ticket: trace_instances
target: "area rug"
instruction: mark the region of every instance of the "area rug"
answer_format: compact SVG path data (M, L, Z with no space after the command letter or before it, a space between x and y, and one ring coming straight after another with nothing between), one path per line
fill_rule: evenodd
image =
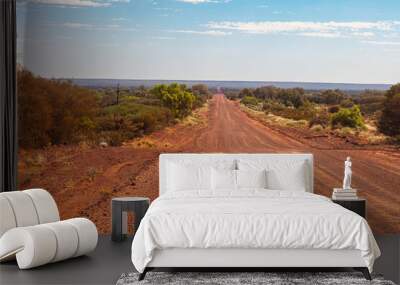
M143 285L150 284L165 285L163 284L180 285L189 284L238 285L254 284L279 285L314 284L337 285L357 284L380 285L396 285L392 281L384 280L382 276L378 275L373 275L373 281L366 280L360 272L320 272L316 273L310 272L148 272L144 280L138 282L138 273L132 273L122 274L116 284L119 285L134 285L138 284Z

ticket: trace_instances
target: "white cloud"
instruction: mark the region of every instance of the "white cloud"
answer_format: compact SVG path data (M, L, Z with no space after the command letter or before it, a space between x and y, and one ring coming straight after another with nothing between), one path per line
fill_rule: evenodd
M78 23L70 22L66 22L68 23L63 23L64 28L65 27L72 28L82 29L82 28L86 29L90 29L94 27L94 26L90 24Z
M231 33L233 32L229 32L214 30L198 31L194 30L175 30L170 32L180 33L193 34L201 35L218 36L225 36L233 34Z
M386 21L364 22L359 21L341 22L332 21L322 22L300 21L274 21L252 22L235 22L224 21L220 22L210 22L204 26L211 30L236 31L244 33L257 34L276 34L293 35L309 37L334 38L371 38L378 34L382 36L400 31L400 21Z
M111 3L105 2L101 2L90 0L33 0L32 2L41 4L52 5L64 6L81 7L106 7L111 5Z
M209 28L213 29L234 30L249 33L255 33L266 34L288 32L327 32L342 31L353 32L373 30L386 31L393 30L400 22L392 21L364 22L336 22L332 21L328 22L312 22L290 21L276 21L254 22L230 22L226 21L224 22L211 22L206 25Z
M134 28L124 27L116 24L102 25L85 23L73 22L66 22L60 25L67 28L76 29L90 30L97 31L101 31L105 30L110 31L110 30L115 31L134 31L138 30ZM57 25L59 24L54 24Z
M153 36L155 37L151 37L151 39L160 40L174 40L177 38L173 37L159 36Z
M230 0L177 0L175 1L186 3L194 4L211 3L228 3L232 1Z
M179 2L189 3L193 4L206 3L215 2L211 0L176 0Z
M375 45L379 45L394 46L400 46L400 41L374 41L370 40L372 41L363 41L363 43L371 44Z
M306 32L302 33L298 33L297 35L301 36L310 37L330 38L339 38L346 37L342 34L337 32Z
M108 7L112 5L114 3L128 3L131 1L129 0L101 0L103 1L97 0L30 0L31 2L36 3L48 5L54 5L64 7Z
M119 21L117 22L122 21L128 21L129 19L121 17L116 17L118 18L112 18L112 21Z

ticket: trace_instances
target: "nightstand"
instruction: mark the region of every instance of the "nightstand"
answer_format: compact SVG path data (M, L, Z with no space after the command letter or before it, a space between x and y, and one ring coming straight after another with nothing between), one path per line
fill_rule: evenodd
M135 217L134 227L135 233L138 228L140 223L146 212L150 204L150 199L143 197L120 197L116 198L113 198L111 203L112 213L112 241L121 241L125 239L127 235L127 212L133 212Z
M355 200L334 200L332 199L333 202L340 205L345 208L356 213L364 218L366 218L366 199L362 198L359 198Z

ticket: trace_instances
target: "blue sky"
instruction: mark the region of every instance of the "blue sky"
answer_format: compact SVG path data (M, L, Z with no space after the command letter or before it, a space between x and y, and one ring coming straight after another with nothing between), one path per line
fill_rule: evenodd
M400 1L396 0L230 0L18 0L17 10L18 20L18 61L35 73L47 77L145 79L293 81L375 83L394 83L400 80Z

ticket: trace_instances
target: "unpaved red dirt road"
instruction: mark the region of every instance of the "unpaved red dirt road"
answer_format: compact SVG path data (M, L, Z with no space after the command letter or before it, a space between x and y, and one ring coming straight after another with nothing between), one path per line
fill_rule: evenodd
M357 148L351 145L345 148L336 149L332 144L318 145L314 142L309 143L304 139L297 139L289 132L275 129L251 118L241 110L237 102L228 101L222 94L217 94L210 100L208 111L202 111L198 114L203 120L205 124L187 125L183 124L156 132L145 138L154 143L146 147L138 147L137 142L128 143L122 147L99 149L57 149L45 152L46 162L41 171L22 186L26 188L32 186L49 189L54 195L61 208L61 215L65 218L83 214L94 220L101 232L110 232L110 197L129 195L142 195L155 199L158 194L158 155L163 152L197 152L256 153L294 153L305 152L314 154L315 172L315 193L330 196L333 187L340 187L343 175L343 162L348 155L353 158L353 187L359 188L359 195L367 198L368 220L375 233L400 233L400 154L397 150Z

